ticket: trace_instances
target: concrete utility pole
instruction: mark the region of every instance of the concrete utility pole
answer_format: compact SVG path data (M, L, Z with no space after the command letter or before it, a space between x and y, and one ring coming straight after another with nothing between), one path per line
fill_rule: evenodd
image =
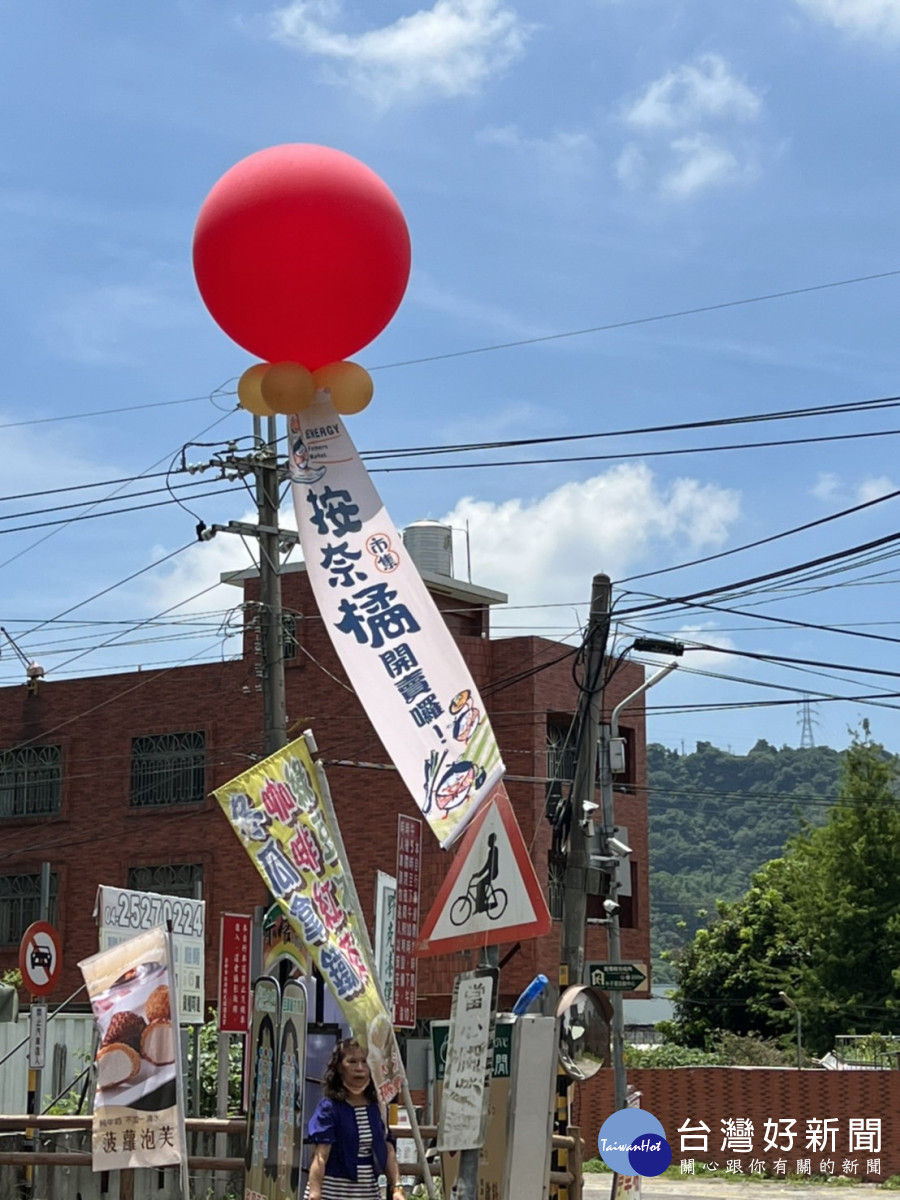
M262 442L262 418L253 416L254 451L248 456L236 456L232 445L228 454L192 470L216 467L227 477L254 475L258 522L255 526L233 521L227 525L198 526L198 539L209 540L219 532L228 532L256 538L259 544L260 602L258 613L259 641L262 660L263 754L267 757L286 744L286 699L284 665L284 627L281 590L281 547L297 540L296 534L278 528L279 494L281 478L277 453L277 423L274 417L267 418L266 442ZM220 1032L218 1036L217 1115L223 1118L227 1115L230 1034ZM225 1135L217 1136L217 1154L224 1157ZM221 1191L223 1184L220 1178L217 1182L217 1193ZM199 1063L195 1047L194 1062Z
M267 420L266 455L256 468L256 485L260 555L260 632L263 651L263 665L264 752L266 757L286 745L286 703L284 661L284 625L282 608L280 532L278 528L279 494L280 481L277 456L277 419L270 416ZM259 424L261 434L261 418L254 418L254 431Z
M599 728L602 714L604 680L603 665L610 624L611 579L603 573L593 577L590 612L585 642L585 665L579 706L577 755L570 801L570 823L568 853L564 878L562 937L559 977L560 988L582 983L584 975L587 871L589 866L588 831L590 827L590 815L596 806L594 799L596 781Z
M186 468L192 472L217 467L225 479L249 475L254 477L257 508L257 525L234 521L226 525L198 526L198 538L202 541L211 540L217 533L226 532L257 539L260 547L259 566L260 573L259 646L262 660L263 752L266 757L286 745L286 701L284 667L284 626L281 592L281 549L299 541L295 532L278 528L279 490L283 475L277 456L277 422L275 417L267 418L266 441L262 436L262 418L253 416L255 451L249 455L237 456L232 445L228 454L220 455L212 462Z

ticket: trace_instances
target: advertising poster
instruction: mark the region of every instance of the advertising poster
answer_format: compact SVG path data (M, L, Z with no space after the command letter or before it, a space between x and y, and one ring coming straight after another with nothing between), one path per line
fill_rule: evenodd
M502 1195L507 1149L507 1121L511 1082L512 1044L515 1019L501 1014L497 1019L494 1032L494 1048L489 1100L489 1117L484 1141L479 1154L479 1186L478 1200L490 1200ZM438 1107L442 1104L450 1028L449 1021L432 1021L431 1029L436 1071L436 1092ZM459 1153L443 1153L442 1168L444 1195L449 1196L458 1176Z
M250 1034L248 1064L250 1075L250 1098L245 1155L245 1200L268 1200L275 1197L274 1183L276 1171L274 1141L275 1122L273 1109L280 1016L280 989L276 980L263 977L256 981L253 992L253 1014Z
M379 1095L387 1103L402 1087L403 1069L391 1021L380 995L362 915L357 906L351 875L323 775L318 773L305 742L301 737L214 792L229 821L291 925L309 951L317 967L333 993L354 1036L368 1047L368 1060Z
M100 1039L96 1062L97 1078L92 1148L93 1171L163 1166L187 1162L177 1020L173 1019L174 982L171 967L169 938L164 928L158 926L80 962Z
M441 1151L456 1151L482 1148L489 1107L499 972L493 966L460 974L455 978L436 1143Z
M305 989L299 981L289 979L283 987L279 1039L279 1058L276 1095L277 1129L276 1141L277 1193L279 1200L298 1200L301 1171L301 1155L304 1135L303 1100L306 1066L306 1030L307 998Z
M395 1028L413 1028L416 1022L417 964L415 953L419 922L422 842L422 821L399 813L398 821L397 862L396 933L393 970L393 1017Z
M288 418L289 467L299 535L310 582L325 626L363 707L415 801L444 849L457 839L505 771L484 704L460 652L386 510L327 392L319 391L312 406Z
M219 986L218 1027L220 1033L234 1033L246 1035L249 1025L251 988L250 979L250 960L252 925L252 917L238 914L222 913L220 923Z
M374 947L375 965L387 1011L393 1012L395 964L395 951L397 931L397 879L380 870L376 874L375 927Z
M104 951L134 936L137 932L171 924L172 934L172 969L175 977L176 1019L178 1024L203 1024L205 1008L204 954L205 946L205 901L105 886L99 886L94 911L99 927L99 949Z

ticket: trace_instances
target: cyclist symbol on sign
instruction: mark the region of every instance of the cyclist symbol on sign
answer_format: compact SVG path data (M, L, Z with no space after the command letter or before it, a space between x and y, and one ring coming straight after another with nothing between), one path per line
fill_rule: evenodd
M464 925L473 914L482 913L486 914L489 920L497 920L506 909L508 902L507 892L502 888L493 886L499 872L499 853L496 845L497 837L493 832L488 835L488 850L484 865L470 876L465 894L458 896L451 906L449 916L451 923L455 926Z

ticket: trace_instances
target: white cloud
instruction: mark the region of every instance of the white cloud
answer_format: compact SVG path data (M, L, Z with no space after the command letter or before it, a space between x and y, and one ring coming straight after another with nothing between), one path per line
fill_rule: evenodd
M661 193L684 198L711 186L718 186L732 181L740 176L744 170L733 152L709 135L703 132L676 139L670 144L673 155L679 160L675 166L665 172L660 181Z
M850 483L834 473L820 473L810 491L815 498L823 502L842 507L848 507L878 499L898 490L896 483L886 476L867 477L856 483Z
M341 79L381 108L402 100L415 101L433 96L454 97L476 93L484 82L505 69L522 54L531 29L501 0L439 0L429 9L421 9L386 26L355 34L336 31L334 26L341 16L340 0L296 0L273 15L273 35L277 40L327 61Z
M693 63L685 64L654 81L625 114L625 122L636 128L648 130L669 130L691 128L710 119L747 121L756 119L761 111L761 98L743 82L734 76L723 58L714 54L705 54L698 57Z
M900 39L900 0L795 0L799 5L814 16L831 24L836 28L857 35Z
M672 70L650 84L641 96L623 111L622 118L632 135L620 153L614 167L619 182L631 191L645 186L667 199L685 199L705 190L752 179L757 173L755 146L742 134L739 141L734 136L735 126L758 120L762 110L762 98L734 74L726 60L715 54L705 54Z
M896 484L884 475L863 480L857 487L857 495L860 502L865 502L885 496L897 490Z
M839 494L841 487L840 477L833 473L820 473L810 492L817 499L824 502L832 500Z
M685 478L662 486L647 466L627 463L582 482L567 483L539 499L493 502L464 497L443 520L456 527L469 527L474 578L484 585L509 593L512 604L546 604L570 600L583 594L585 562L619 579L635 568L677 561L703 547L722 545L740 512L737 492Z

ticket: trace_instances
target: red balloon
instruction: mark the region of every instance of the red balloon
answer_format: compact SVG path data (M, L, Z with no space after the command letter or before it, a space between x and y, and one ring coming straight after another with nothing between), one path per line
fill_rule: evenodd
M311 144L286 144L259 151L240 161L218 180L203 203L194 232L193 261L198 288L212 317L231 338L250 353L269 362L294 361L312 370L356 353L375 338L389 322L400 303L408 281L411 256L410 239L403 213L389 188L369 167L342 151Z

